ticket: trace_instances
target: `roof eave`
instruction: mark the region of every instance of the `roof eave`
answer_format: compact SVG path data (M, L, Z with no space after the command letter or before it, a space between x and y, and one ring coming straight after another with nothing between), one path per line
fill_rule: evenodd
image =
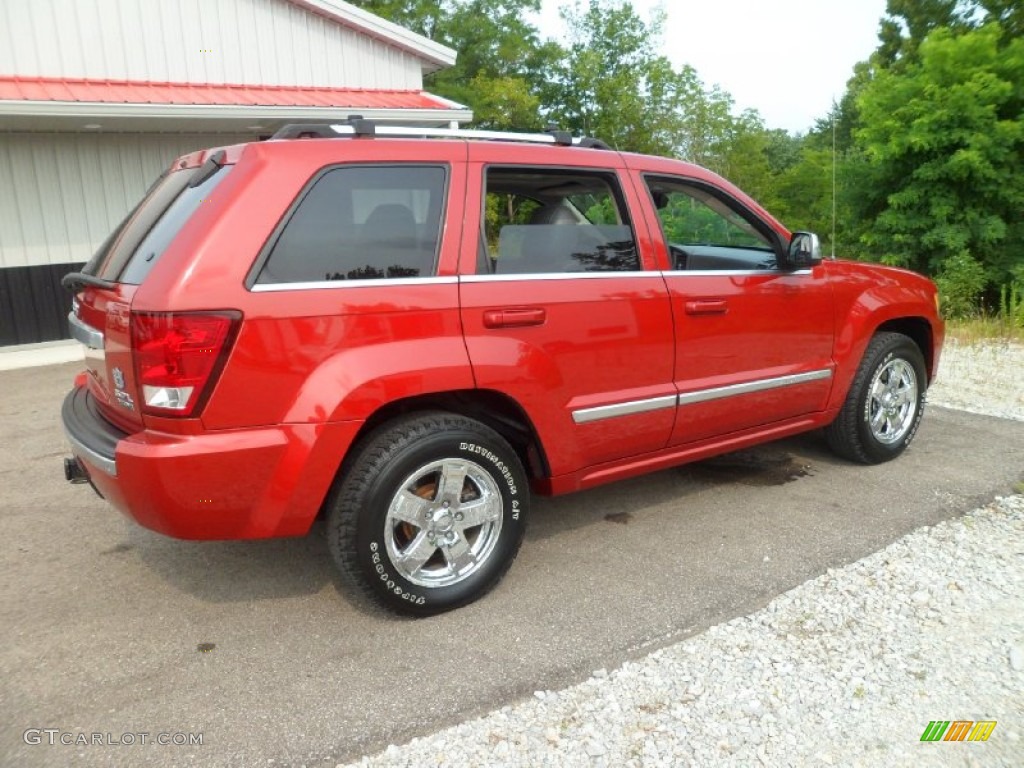
M403 116L444 115L457 114L460 120L470 120L473 112L453 102L443 100L451 108L427 109L365 107L358 106L324 107L199 104L145 104L94 102L78 102L9 100L0 102L0 115L104 117L208 117L213 118L236 117L269 117L324 118L327 114L344 115L352 113L393 115L397 120Z
M334 19L338 22L416 55L424 61L423 72L428 73L455 65L457 54L455 50L369 12L341 0L290 0L290 2Z

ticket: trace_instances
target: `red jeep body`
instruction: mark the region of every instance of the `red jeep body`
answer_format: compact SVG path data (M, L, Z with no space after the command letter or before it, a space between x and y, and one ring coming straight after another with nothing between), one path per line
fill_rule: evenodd
M866 264L815 259L803 268L785 262L792 234L744 193L705 169L677 161L600 149L510 142L349 137L255 143L190 154L175 163L163 183L212 173L217 182L170 233L141 278L130 284L110 265L134 223L144 238L149 201L142 204L88 271L99 279L79 284L71 328L88 347L87 366L64 405L64 422L79 465L105 499L144 526L181 539L228 539L302 535L308 531L355 445L376 426L421 409L469 415L505 435L520 455L536 494L565 493L829 425L843 407L869 343L880 332L898 332L918 345L930 381L936 372L943 334L934 285L916 273ZM318 178L333 168L433 169L443 181L436 261L412 277L265 282L260 266ZM596 258L623 246L632 260L626 270L501 272L512 256L488 257L481 223L489 217L487 179L506 195L522 199L521 189L581 185L594 200L598 181L621 208L613 225L582 228L634 239L595 246ZM773 247L766 263L735 268L742 251L722 246L724 262L702 244L677 247L665 238L660 203L686 209L675 197L691 192L730 222ZM493 249L537 231L510 225ZM190 387L160 389L165 380ZM140 376L156 383L144 392Z

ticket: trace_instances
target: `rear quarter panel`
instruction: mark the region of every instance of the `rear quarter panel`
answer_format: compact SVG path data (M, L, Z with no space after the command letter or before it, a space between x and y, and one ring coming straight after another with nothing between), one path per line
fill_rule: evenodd
M243 323L229 360L202 415L203 428L212 430L276 424L363 420L387 401L414 395L474 386L459 321L457 271L465 182L465 145L454 142L432 148L429 163L445 162L450 170L437 278L410 285L390 281L350 282L310 290L250 291L244 283L258 255L305 184L325 167L358 162L424 163L422 141L330 139L247 144L236 166L206 207L189 221L134 296L133 311L238 309L243 312Z

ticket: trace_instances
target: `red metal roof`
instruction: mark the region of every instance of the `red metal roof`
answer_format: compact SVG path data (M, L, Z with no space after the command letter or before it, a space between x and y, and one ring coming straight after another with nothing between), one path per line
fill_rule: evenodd
M399 109L452 109L453 105L426 92L411 90L382 90L284 86L259 86L235 84L205 84L112 80L99 80L0 76L0 100L179 105L203 105Z

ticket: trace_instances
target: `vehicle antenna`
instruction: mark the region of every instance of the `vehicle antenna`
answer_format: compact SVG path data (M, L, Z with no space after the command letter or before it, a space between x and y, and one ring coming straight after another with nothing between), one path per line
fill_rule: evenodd
M837 103L833 94L832 107L832 212L832 219L831 256L834 261L836 256L837 202L836 198L837 178L836 134L837 132L836 123Z

